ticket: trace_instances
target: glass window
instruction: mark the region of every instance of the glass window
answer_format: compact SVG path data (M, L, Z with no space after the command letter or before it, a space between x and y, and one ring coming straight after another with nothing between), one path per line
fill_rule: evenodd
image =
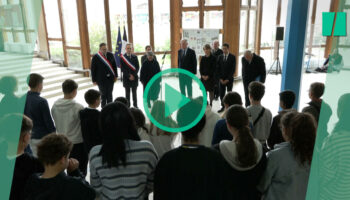
M241 5L244 6L248 6L248 0L241 0Z
M110 13L111 35L112 43L112 48L114 52L116 45L118 34L118 27L120 24L121 36L123 39L124 28L125 26L126 34L128 34L127 19L127 14L126 1L119 1L111 0L109 1Z
M241 10L240 23L240 46L239 51L241 52L245 50L246 48L246 42L245 44L246 38L246 32L247 16L247 10Z
M257 6L257 0L251 0L251 6Z
M223 11L208 11L204 12L204 28L222 29L223 27Z
M330 9L331 0L323 0L322 3L319 0L317 3L316 13L315 26L314 36L313 43L315 45L325 45L327 37L322 36L322 12L328 12ZM346 15L349 16L349 15L350 14ZM348 28L350 27L348 26L347 26Z
M185 29L198 29L199 27L199 12L183 12L182 15L182 28Z
M80 46L79 23L78 25L77 7L76 2L77 1L68 0L62 0L63 20L64 20L65 28L66 41L68 46Z
M164 54L158 54L156 55L157 59L157 60L159 63L161 70L169 69L171 66L171 54L166 54L164 58L164 65L163 62L163 58Z
M270 47L274 46L274 41L276 25L277 7L278 0L271 0L267 1L263 1L263 9L262 22L261 41L261 47Z
M68 55L69 67L80 69L82 69L82 62L81 55L81 51L79 50L68 49L67 51Z
M196 6L194 7L198 6L198 0L182 0L183 4L183 7L193 7Z
M45 15L48 37L51 38L61 38L61 28L60 24L58 8L57 1L48 0L44 0L43 4L44 2Z
M87 17L88 23L89 36L90 46L90 53L92 54L97 53L99 48L99 44L102 42L107 43L106 34L105 18L104 9L104 0L86 0Z
M170 8L169 1L159 0L153 0L153 4L154 6L153 10L158 12L154 12L154 35L155 41L154 39L155 44L154 51L169 51L170 49Z
M249 49L253 49L255 46L255 41L256 25L256 12L255 10L251 10L250 13L249 30L249 36L248 47Z
M49 45L51 58L53 60L64 60L63 53L63 51L62 42L53 41L49 41Z
M205 4L206 6L217 5L222 5L222 0L205 0Z
M148 0L139 0L137 1L132 1L132 17L133 34L134 52L144 52L144 47L150 43L149 19L148 6Z

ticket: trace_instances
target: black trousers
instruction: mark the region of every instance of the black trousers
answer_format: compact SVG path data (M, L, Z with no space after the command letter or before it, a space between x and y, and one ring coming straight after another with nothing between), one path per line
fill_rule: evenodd
M74 158L78 160L79 162L79 169L85 177L87 173L88 155L88 154L85 147L84 143L78 143L80 144L75 144L74 143L73 148L70 154L70 158Z
M216 83L214 87L214 98L219 98L220 94L219 85L219 83Z
M112 81L104 83L99 83L98 86L99 90L101 94L101 106L102 108L107 104L113 101L113 94L114 82Z
M137 107L137 86L133 86L135 87L125 87L125 95L131 106L130 95L130 89L132 92L133 102L133 106L136 107Z
M230 80L229 83L228 83L225 85L221 84L221 83L220 81L219 87L219 91L220 95L221 105L224 106L223 101L223 99L226 93L226 91L227 89L227 92L231 92L233 87L233 80Z
M192 78L187 76L188 75L184 75L180 74L179 77L180 90L182 94L186 96L186 87L187 89L187 97L192 98Z
M243 81L244 90L245 96L245 105L247 108L250 104L249 95L248 87L250 83L251 82L253 81Z

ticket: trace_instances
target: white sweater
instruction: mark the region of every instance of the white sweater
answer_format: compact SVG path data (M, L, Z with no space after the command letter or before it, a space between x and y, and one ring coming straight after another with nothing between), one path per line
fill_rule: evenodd
M70 141L74 144L78 144L83 142L79 114L80 109L81 110L85 108L82 105L71 99L65 99L61 98L56 101L53 106L51 110L52 116L54 120L56 126L56 130L58 134L59 133L66 135Z

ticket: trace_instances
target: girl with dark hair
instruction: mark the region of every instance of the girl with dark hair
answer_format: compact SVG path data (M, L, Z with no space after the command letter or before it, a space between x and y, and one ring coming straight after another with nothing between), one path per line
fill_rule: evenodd
M132 115L128 108L123 103L111 103L107 105L102 109L100 119L100 127L104 144L93 147L90 153L90 176L91 184L97 192L102 200L107 199L147 199L149 193L153 191L153 172L157 163L158 157L152 144L146 141L141 141L136 129Z
M141 140L144 140L151 141L151 139L149 133L149 126L150 125L146 124L146 119L143 113L140 109L136 108L130 108L130 111L133 116L135 123L135 125L137 129L138 135L139 135Z
M258 140L253 138L252 134L249 127L249 117L246 109L239 105L233 105L227 110L226 119L227 128L234 138L232 141L226 140L221 141L221 142L213 147L218 150L226 161L226 168L228 169L227 176L227 191L230 191L228 199L259 199L260 197L259 193L256 189L257 184L258 184L266 166L266 157L263 151L263 146Z
M310 171L310 167L312 159L315 141L316 131L316 123L314 119L310 114L293 112L289 112L282 117L281 121L283 138L286 142L276 144L274 149L267 154L268 161L266 170L258 187L259 190L263 193L264 199L282 199L286 200L305 199Z

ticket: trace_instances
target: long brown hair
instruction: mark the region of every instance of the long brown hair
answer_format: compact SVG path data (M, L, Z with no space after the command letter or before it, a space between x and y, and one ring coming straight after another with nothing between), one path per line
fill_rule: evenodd
M228 109L226 117L226 120L229 125L237 129L239 133L237 137L233 139L236 143L236 150L238 155L237 159L243 168L244 167L248 167L254 165L257 161L258 151L256 146L251 132L249 126L249 121L248 114L245 108L244 108L240 105L233 105Z
M311 164L313 153L315 143L316 131L317 129L315 119L310 114L306 113L300 113L292 112L285 114L282 118L282 124L285 129L290 129L286 133L290 140L291 146L295 156L300 162L302 165L306 164ZM289 124L289 127L285 127L286 123L284 122L293 115Z

